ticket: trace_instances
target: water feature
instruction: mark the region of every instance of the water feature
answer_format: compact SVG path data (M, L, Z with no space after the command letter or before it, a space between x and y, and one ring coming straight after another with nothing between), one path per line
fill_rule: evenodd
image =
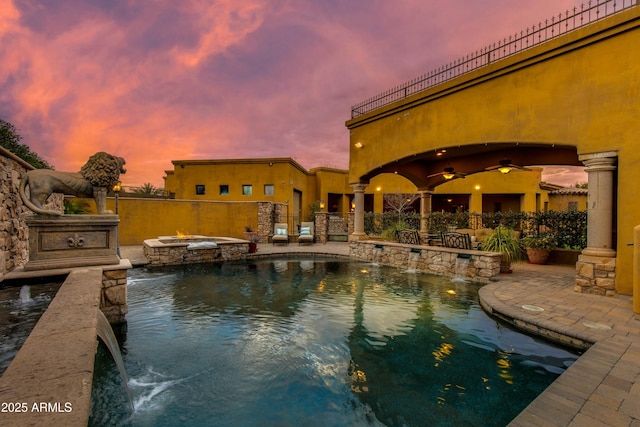
M379 265L382 263L382 259L384 247L383 245L375 245L373 251L373 262L375 265Z
M414 273L418 272L417 265L418 267L418 260L419 262L421 252L418 250L415 251L413 250L409 253L408 258L407 264L408 270L406 271L410 273Z
M577 355L514 331L487 316L477 302L477 283L455 283L449 278L422 274L418 275L390 267L370 268L372 264L327 259L285 259L129 271L129 310L126 328L120 336L136 412L129 413L118 372L99 350L93 389L91 425L157 426L318 425L325 426L368 425L467 425L504 426L576 359Z
M59 277L42 281L32 281L27 284L22 284L26 281L17 282L13 280L3 281L0 287L0 375L5 371L19 350L33 328L55 295L62 281Z
M25 304L29 304L33 302L33 300L31 297L30 285L23 285L20 290L19 299L20 297L20 303L24 305Z
M102 311L98 310L97 315L97 334L109 351L118 370L123 383L124 388L127 394L129 405L132 411L134 410L132 395L128 385L128 379L123 359L121 354L119 345L112 328L109 322Z
M467 272L471 257L467 257L459 255L456 259L455 270L455 274L453 280L457 282L466 282Z

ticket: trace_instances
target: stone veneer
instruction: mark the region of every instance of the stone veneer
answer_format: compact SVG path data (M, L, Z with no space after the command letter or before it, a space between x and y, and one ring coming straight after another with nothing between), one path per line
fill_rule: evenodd
M100 305L100 309L111 324L123 323L128 310L127 295L127 278L128 270L132 267L129 260L121 260L120 265L116 266L106 266L102 267L102 288Z
M28 229L25 222L25 218L32 213L23 203L19 195L19 189L20 181L27 171L35 169L32 166L0 146L0 282L5 274L26 263L28 259ZM63 212L63 197L60 193L51 196L46 206L46 208Z
M580 255L576 264L576 284L574 288L576 292L600 295L609 296L616 296L615 284L616 262L616 258L584 255Z
M145 256L149 261L150 266L176 265L187 264L217 262L246 259L249 249L249 242L241 239L199 236L195 236L187 239L176 239L163 242L166 238L151 239L145 240L143 244L143 252ZM200 247L188 248L190 243L211 241L215 239L217 247Z
M470 261L466 273L466 278L473 281L484 282L499 274L501 255L497 253L472 250L467 250L421 245L413 245L379 241L351 241L350 246L350 256L357 259L403 268L411 268L430 273L452 277L456 275L456 262L459 255L470 256Z

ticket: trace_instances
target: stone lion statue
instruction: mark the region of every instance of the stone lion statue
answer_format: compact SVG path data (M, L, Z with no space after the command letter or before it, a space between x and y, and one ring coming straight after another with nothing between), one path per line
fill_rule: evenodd
M89 158L87 162L78 173L62 172L46 169L31 170L22 178L19 189L20 196L27 207L38 214L47 215L61 215L61 212L45 209L43 205L51 194L58 193L86 198L94 198L98 214L111 214L112 212L106 210L106 194L118 182L120 174L126 173L124 166L126 162L123 158L114 156L104 152L98 152ZM26 196L28 188L29 197Z

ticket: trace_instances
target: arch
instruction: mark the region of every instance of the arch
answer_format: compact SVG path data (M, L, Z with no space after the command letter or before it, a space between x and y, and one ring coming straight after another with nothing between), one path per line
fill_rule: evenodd
M358 181L362 183L369 183L373 177L385 173L394 173L406 178L414 184L419 191L428 191L449 181L441 176L432 176L450 167L455 171L467 175L484 172L490 167L498 165L501 160L508 159L513 163L521 166L542 165L554 165L583 166L578 157L576 146L547 143L493 143L487 142L460 146L443 147L435 150L431 150L388 162L373 169L358 177Z

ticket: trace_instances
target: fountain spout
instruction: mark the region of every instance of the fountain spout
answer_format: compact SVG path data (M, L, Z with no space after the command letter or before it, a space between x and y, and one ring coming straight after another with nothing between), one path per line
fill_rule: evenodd
M118 369L128 396L129 404L133 413L135 410L131 392L128 385L128 379L124 363L117 340L109 322L102 311L98 310L97 319L97 335L107 347L111 354L115 362Z

